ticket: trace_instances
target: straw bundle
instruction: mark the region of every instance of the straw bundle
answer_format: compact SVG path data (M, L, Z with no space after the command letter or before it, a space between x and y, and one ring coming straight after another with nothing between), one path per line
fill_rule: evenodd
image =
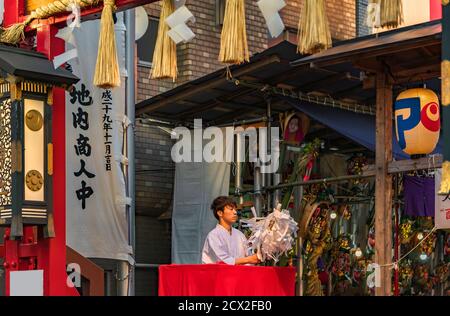
M153 65L151 76L152 79L161 79L170 78L174 81L176 80L178 71L177 67L176 44L168 35L169 27L165 22L166 18L174 12L175 8L172 0L163 0L161 8L159 28L158 29L158 34L152 63Z
M240 64L249 61L249 54L246 30L245 0L227 0L226 4L224 20L221 36L221 44L219 56L219 61L223 63L234 64Z
M389 28L395 28L399 26L403 21L403 13L402 0L377 0L380 1L381 10L381 26Z
M327 49L332 46L332 42L325 6L325 0L306 0L303 7L299 23L298 40L298 45L297 52L301 54L313 54L321 51Z
M104 89L108 89L120 86L120 76L116 45L115 32L114 27L113 12L115 8L115 0L104 0L104 5L101 17L100 32L98 51L96 66L94 77L94 85Z

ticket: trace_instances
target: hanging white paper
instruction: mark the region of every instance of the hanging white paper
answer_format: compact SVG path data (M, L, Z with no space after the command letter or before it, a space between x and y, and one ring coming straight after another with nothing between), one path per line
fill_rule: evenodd
M193 14L189 10L186 6L183 5L176 10L173 14L166 18L166 22L170 29L168 32L168 34L173 41L177 44L181 42L188 42L194 38L196 34L185 24L190 21L190 22L195 23L195 18Z
M54 57L53 63L55 69L59 67L69 61L77 57L78 57L78 53L73 33L74 28L79 28L81 24L81 11L79 5L72 3L68 6L67 10L71 12L67 19L67 27L59 30L55 37L63 39L65 42L73 47L72 49L68 50L64 53Z
M377 28L381 27L381 12L380 3L369 3L367 9L367 14L366 25L371 28Z
M257 2L259 7L266 22L269 31L272 37L278 37L282 33L285 28L285 26L279 13L280 10L284 8L286 4L284 0L261 0Z

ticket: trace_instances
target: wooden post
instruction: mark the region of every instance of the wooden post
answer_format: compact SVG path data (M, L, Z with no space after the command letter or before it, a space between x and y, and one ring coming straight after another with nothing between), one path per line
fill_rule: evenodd
M392 176L388 174L388 164L392 159L392 130L393 126L392 115L392 87L388 82L386 73L383 69L377 72L376 101L377 99L376 112L376 178L375 201L375 262L381 266L392 263ZM376 296L391 296L391 271L390 267L381 267L381 287L375 289Z

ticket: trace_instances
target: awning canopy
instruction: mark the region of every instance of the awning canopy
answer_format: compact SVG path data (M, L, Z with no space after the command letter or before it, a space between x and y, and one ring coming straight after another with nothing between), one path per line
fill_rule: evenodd
M0 45L0 77L7 78L8 75L16 77L16 81L30 80L57 86L68 87L80 80L77 77L67 70L61 68L55 69L52 62L47 59L45 55L27 50L3 45Z
M306 57L297 60L292 62L292 66L299 66L314 63L325 63L323 62L335 63L353 61L357 61L358 58L364 58L380 56L408 50L423 46L429 46L430 42L440 43L442 34L442 26L440 21L433 21L427 23L380 33L339 43L335 46L322 52Z
M205 125L231 125L240 120L251 120L265 116L267 111L266 98L269 92L273 117L277 117L277 113L298 110L297 102L288 102L285 97L271 93L270 87L283 88L287 91L301 92L303 95L327 97L338 102L363 105L374 110L376 102L375 76L380 67L380 63L389 70L389 79L393 87L394 99L399 92L406 89L425 85L440 95L441 29L440 21L436 21L336 43L332 49L310 56L299 56L296 52L296 45L286 41L253 56L248 64L230 67L233 78L238 80L239 85L234 81L227 80L227 70L224 68L206 76L181 85L171 90L137 104L136 112L139 117L160 119L176 125L191 125L194 118L202 118ZM354 150L356 143L370 150L374 149L367 143L348 136L324 122L320 122L318 115L307 138L318 137L343 146L336 146L348 150ZM327 111L328 107L321 107L323 111ZM340 111L350 113L345 108ZM310 103L312 107L319 104Z

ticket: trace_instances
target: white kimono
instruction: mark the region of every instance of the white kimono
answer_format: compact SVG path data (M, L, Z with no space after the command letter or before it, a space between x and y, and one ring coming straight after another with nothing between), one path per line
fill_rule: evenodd
M231 234L221 225L218 224L208 235L205 241L202 253L202 264L209 264L223 262L230 265L234 265L236 259L246 257L248 249L247 244L247 240L243 233L232 227Z

